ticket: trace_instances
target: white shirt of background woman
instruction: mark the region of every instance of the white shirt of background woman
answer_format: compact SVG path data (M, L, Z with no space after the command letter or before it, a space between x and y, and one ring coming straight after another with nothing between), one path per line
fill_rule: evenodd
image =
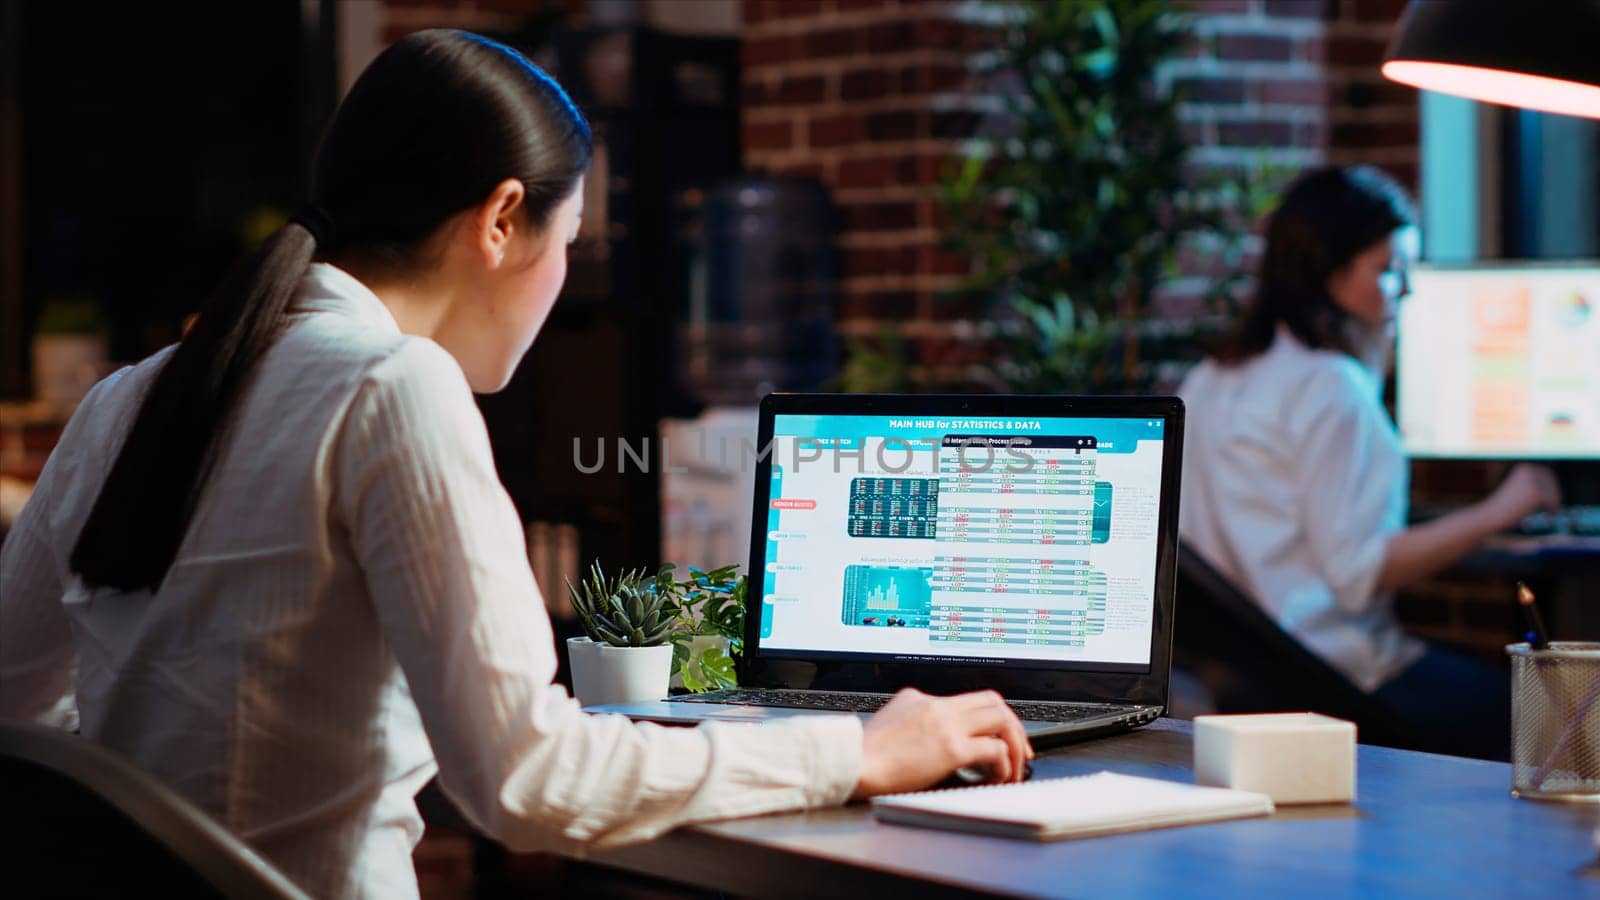
M1402 632L1393 612L1393 596L1375 591L1390 538L1405 527L1409 475L1396 430L1381 401L1381 378L1350 356L1331 350L1311 350L1281 326L1272 347L1254 359L1228 367L1209 359L1192 370L1179 391L1187 407L1180 526L1181 538L1254 600L1286 630L1365 691L1372 692L1420 658L1426 645Z

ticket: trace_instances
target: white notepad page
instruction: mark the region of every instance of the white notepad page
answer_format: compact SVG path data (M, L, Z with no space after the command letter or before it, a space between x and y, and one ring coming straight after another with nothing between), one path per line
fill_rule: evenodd
M1015 836L1039 838L1077 837L1270 814L1274 808L1269 796L1244 791L1192 785L1106 772L1091 775L976 788L956 789L879 797L872 800L874 815L886 821Z

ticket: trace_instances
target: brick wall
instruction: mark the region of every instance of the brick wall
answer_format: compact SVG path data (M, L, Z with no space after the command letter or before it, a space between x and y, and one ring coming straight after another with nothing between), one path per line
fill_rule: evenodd
M939 253L936 200L941 167L963 139L974 134L991 103L968 72L993 11L971 0L744 0L745 163L751 169L819 177L834 190L846 224L839 240L844 276L838 326L845 336L872 336L890 323L917 348L921 363L958 362L973 305L939 301L966 271L965 261ZM1195 168L1260 169L1282 172L1325 161L1380 163L1411 187L1416 185L1417 119L1415 92L1383 82L1377 68L1401 0L1191 0L1195 38L1189 54L1162 73L1163 83L1180 82L1192 98L1180 113L1195 148L1191 160ZM1210 273L1199 259L1188 265L1189 276L1164 290L1162 310L1185 314Z
M972 309L939 301L940 295L957 286L967 270L966 261L940 252L937 197L941 169L962 139L974 133L986 101L974 87L968 64L993 35L975 24L985 13L973 4L942 0L899 2L892 0L745 0L742 31L744 163L753 170L818 177L829 186L842 214L840 332L847 337L875 337L886 322L926 354L948 354Z

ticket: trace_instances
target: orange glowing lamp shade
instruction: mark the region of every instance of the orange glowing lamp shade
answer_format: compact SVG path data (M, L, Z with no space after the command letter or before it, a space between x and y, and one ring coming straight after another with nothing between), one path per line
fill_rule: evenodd
M1412 0L1399 20L1381 69L1385 78L1417 88L1493 103L1581 117L1600 118L1600 0L1542 0L1526 3L1503 0Z
M1600 86L1524 73L1455 64L1408 60L1391 60L1382 65L1382 74L1393 81L1420 89L1463 97L1479 101L1579 117L1600 118Z

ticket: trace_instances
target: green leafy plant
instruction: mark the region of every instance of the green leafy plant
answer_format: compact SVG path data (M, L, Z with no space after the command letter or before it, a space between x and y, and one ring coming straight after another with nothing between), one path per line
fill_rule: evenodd
M735 662L743 647L747 579L737 573L738 565L729 565L706 571L691 566L685 579L676 581L676 566L668 563L649 576L643 568L625 571L609 581L596 559L587 578L578 586L567 581L569 597L590 640L622 647L673 644L673 674L680 675L687 690L698 692L737 686ZM727 649L712 642L695 641L706 636L724 639Z
M567 581L569 595L585 631L593 641L620 647L646 647L663 645L671 639L679 618L679 606L669 578L663 591L661 576L646 576L643 568L623 572L608 581L596 559L587 578L578 587Z
M680 675L686 690L697 692L734 687L738 684L735 663L743 648L747 578L737 574L738 565L727 565L706 572L689 566L689 577L675 584L680 600L680 626L674 633L674 673ZM695 648L696 638L708 636L724 639L727 649L714 645Z
M1246 241L1258 213L1269 205L1279 173L1257 164L1240 171L1194 172L1187 165L1190 147L1178 114L1184 91L1163 85L1162 66L1182 56L1193 34L1178 2L1163 0L991 0L999 41L979 72L1000 108L950 163L940 185L940 204L949 221L943 249L972 260L972 274L956 293L992 304L974 328L987 350L985 363L959 375L967 388L1046 393L1146 390L1162 382L1172 363L1200 357L1205 338L1230 322L1244 273ZM1154 299L1180 272L1179 251L1219 275L1203 277L1198 315L1178 319L1151 316ZM846 377L870 376L879 390L894 359L871 346L846 363ZM919 374L902 365L906 379Z
M1210 285L1205 301L1215 323L1225 321L1249 223L1248 183L1238 176L1194 177L1184 170L1189 147L1178 114L1183 92L1160 89L1159 68L1182 54L1190 33L1171 0L1029 0L1004 4L1003 40L990 73L1011 89L1000 92L1006 110L1000 134L974 142L943 184L943 206L952 218L949 248L973 257L976 271L967 288L998 299L997 360L989 375L1003 389L1050 392L1147 388L1152 380L1151 358L1195 346L1206 320L1147 327L1152 297L1163 281L1177 274L1176 257L1181 246L1213 255L1227 273Z

